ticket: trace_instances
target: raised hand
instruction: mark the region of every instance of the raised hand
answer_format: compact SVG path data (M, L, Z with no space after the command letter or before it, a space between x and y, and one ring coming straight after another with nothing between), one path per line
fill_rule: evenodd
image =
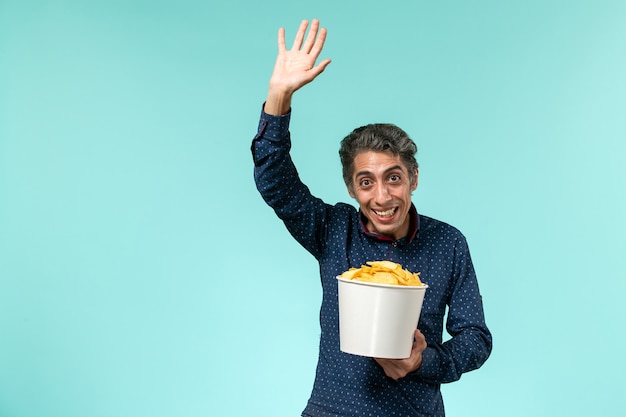
M320 29L318 20L314 19L305 40L305 35L309 22L305 20L301 22L291 49L286 49L285 36L285 31L282 27L278 33L278 54L270 82L268 96L265 106L265 113L279 115L286 114L290 108L293 93L316 78L326 67L331 62L328 58L315 65L322 50L326 37L326 29Z

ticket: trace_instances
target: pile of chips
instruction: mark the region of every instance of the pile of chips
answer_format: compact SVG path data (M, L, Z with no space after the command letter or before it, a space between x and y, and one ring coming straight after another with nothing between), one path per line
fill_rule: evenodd
M419 277L420 273L412 273L402 268L402 265L389 261L370 261L360 268L352 268L340 275L341 278L358 281L392 285L415 286L421 286L423 285Z

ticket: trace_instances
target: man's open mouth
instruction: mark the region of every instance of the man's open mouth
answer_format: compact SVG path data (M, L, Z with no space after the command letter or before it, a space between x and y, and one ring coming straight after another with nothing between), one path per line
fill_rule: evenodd
M382 218L391 217L396 213L397 209L398 208L391 208L391 209L384 211L372 210L377 216Z

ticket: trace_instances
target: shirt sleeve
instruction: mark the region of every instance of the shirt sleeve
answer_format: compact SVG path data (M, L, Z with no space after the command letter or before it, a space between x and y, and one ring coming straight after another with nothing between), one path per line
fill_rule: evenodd
M460 379L462 374L478 368L486 361L492 351L492 336L485 322L482 298L480 294L475 272L466 242L463 238L457 245L455 250L453 286L448 307L448 316L445 327L452 338L442 343L429 344L422 355L422 365L420 369L410 376L424 381L434 383L448 383Z
M308 187L301 181L296 168L290 155L291 143L289 128L291 112L283 116L273 116L262 111L259 123L258 131L253 140L251 149L254 163L254 177L257 188L266 203L273 208L277 216L282 220L293 237L318 260L323 251L326 220L329 207L320 199L312 196Z

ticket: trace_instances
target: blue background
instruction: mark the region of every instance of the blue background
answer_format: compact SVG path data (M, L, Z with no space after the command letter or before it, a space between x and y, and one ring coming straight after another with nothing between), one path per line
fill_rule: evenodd
M334 60L319 79L299 92L293 103L293 155L305 183L326 202L348 201L337 156L339 140L357 126L372 122L392 122L404 128L419 143L420 185L413 198L420 212L454 224L468 237L494 339L494 352L484 367L443 388L449 416L605 416L626 414L624 308L625 277L626 149L626 3L620 0L572 1L377 1L343 2L143 0L73 1L0 0L0 417L193 416L297 416L305 405L313 382L319 333L317 317L321 297L315 260L292 240L254 189L250 148L275 57L277 27L285 26L289 44L301 19L319 18L329 32L323 56Z

